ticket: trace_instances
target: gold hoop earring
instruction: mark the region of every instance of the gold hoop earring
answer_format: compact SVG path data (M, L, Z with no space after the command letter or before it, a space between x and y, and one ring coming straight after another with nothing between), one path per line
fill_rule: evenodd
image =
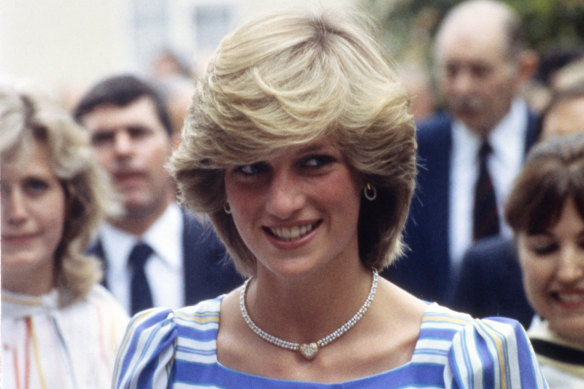
M229 215L232 213L229 203L225 203L223 207L225 213Z
M377 197L377 191L375 187L369 183L367 183L363 191L364 195L365 198L370 201L374 201Z

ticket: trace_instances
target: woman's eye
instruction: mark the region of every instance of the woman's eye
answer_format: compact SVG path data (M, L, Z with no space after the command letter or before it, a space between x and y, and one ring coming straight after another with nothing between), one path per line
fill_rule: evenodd
M30 179L26 181L25 186L27 191L34 194L38 194L43 192L49 187L48 183L42 180L38 179Z
M256 175L265 172L268 168L267 164L262 162L261 162L246 165L242 165L235 168L235 171L244 175L249 176Z
M535 254L540 255L547 255L552 253L558 250L558 245L554 243L550 243L552 244L535 244L531 246L531 249Z
M314 168L318 168L329 164L335 161L335 158L331 156L327 155L313 155L308 157L303 160L302 165L305 167Z

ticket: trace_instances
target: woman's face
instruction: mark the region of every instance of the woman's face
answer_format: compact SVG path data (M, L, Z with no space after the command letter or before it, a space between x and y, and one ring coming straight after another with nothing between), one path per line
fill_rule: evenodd
M1 170L2 222L2 288L16 292L34 295L46 293L51 289L53 282L54 255L63 235L66 204L64 189L52 170L48 151L42 143L35 140L30 144L30 149L24 149L16 157L3 161Z
M525 289L529 300L537 313L548 321L551 329L564 338L584 346L584 222L580 217L575 207L574 200L570 198L565 203L558 223L543 233L528 235L522 232L518 236L518 245Z
M226 169L225 180L227 199L232 211L233 220L244 242L258 260L258 269L263 266L273 272L285 276L306 276L310 271L330 265L340 266L341 258L348 261L358 260L358 243L357 224L359 213L360 190L341 152L324 139L299 146L291 147L271 158L247 165L235 166Z

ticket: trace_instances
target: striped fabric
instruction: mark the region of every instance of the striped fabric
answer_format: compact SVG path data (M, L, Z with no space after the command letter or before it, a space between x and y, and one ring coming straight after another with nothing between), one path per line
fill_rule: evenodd
M2 289L1 326L2 344L1 361L2 381L0 386L5 389L37 388L42 389L103 389L111 387L111 380L117 350L122 340L130 318L112 295L100 285L95 285L85 297L65 306L59 305L59 292L55 289L46 295L38 296L22 295Z
M429 304L424 314L421 329L412 360L401 367L376 375L341 383L328 384L279 380L256 376L232 370L218 363L216 353L216 339L218 328L221 297L175 311L160 309L149 310L134 317L130 324L122 346L118 354L114 379L114 388L176 388L180 389L205 388L395 388L548 388L525 333L520 325L511 319L499 318L476 320L465 314L458 313L435 304Z

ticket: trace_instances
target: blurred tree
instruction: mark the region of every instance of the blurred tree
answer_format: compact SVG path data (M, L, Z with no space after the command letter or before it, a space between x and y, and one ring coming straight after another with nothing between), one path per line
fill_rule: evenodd
M429 62L429 58L433 37L437 27L447 11L453 6L461 2L461 0L361 0L370 11L377 18L384 28L385 37L389 48L400 61L420 61ZM584 0L507 0L506 3L518 11L523 20L525 38L531 48L541 51L551 47L571 47L584 45Z

